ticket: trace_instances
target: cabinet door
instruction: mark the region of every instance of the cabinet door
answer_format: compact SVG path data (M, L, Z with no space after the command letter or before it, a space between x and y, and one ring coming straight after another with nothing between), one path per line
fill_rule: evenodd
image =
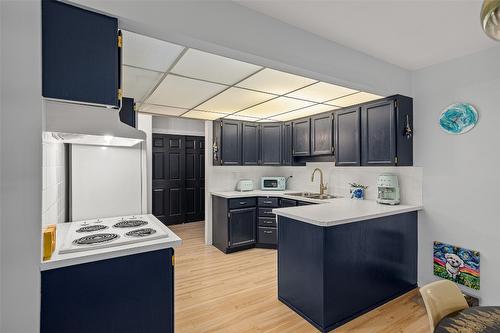
M121 108L119 112L120 121L130 126L135 128L136 126L136 116L134 99L132 98L123 97L122 100L122 104Z
M281 123L270 123L268 124L262 124L261 129L261 165L281 165L281 157L282 135Z
M229 247L235 247L252 244L256 242L256 207L248 208L229 210L229 225L228 223L229 231Z
M292 138L293 156L310 156L310 118L305 118L307 119L303 119L297 120L292 122Z
M280 207L292 207L297 206L297 201L295 200L283 198L281 199L280 200Z
M327 155L333 153L333 116L330 112L325 114L322 114L311 117L311 155Z
M221 165L241 165L241 122L237 121L229 120L222 120L221 123L222 124L221 131L220 147L221 151Z
M283 131L282 129L283 134L282 155L282 165L292 165L293 163L292 148L292 124L293 123L289 122L283 124Z
M259 165L260 147L260 138L259 134L260 130L258 123L242 122L242 165Z
M350 108L351 109L340 110L335 112L335 158L337 166L359 166L361 162L360 153L361 155L360 139L361 135L360 130L360 107Z
M42 96L49 98L113 106L118 108L118 90L120 86L119 78L120 72L118 40L118 23L116 18L111 17L86 10L57 1L48 0L42 2Z
M383 100L362 106L361 111L361 161L362 165L372 165L376 166L395 165L396 149L396 132L395 128L396 124L394 105L393 100Z

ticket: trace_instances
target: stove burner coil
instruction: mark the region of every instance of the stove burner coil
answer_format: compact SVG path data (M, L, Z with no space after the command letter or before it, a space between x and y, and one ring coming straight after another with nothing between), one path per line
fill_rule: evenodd
M120 237L119 236L119 235L112 233L98 233L100 234L95 234L82 237L73 241L73 244L78 245L91 245L103 243L112 241Z
M131 231L130 231L126 233L127 236L136 237L142 237L149 236L156 233L156 230L151 228L143 228Z
M81 233L92 232L107 229L108 227L104 225L91 225L89 226L84 226L76 230L77 233Z
M113 225L114 228L131 228L143 226L149 223L143 220L124 220Z

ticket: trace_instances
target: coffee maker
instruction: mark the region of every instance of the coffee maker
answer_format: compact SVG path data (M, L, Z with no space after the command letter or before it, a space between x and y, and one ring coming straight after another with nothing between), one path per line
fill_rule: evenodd
M383 204L396 205L400 203L400 191L398 179L397 175L391 174L382 174L378 176L377 185L378 193L377 198L377 202Z

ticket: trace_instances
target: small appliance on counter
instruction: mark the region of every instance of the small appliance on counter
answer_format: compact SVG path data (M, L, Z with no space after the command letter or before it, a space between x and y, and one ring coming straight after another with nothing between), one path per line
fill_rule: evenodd
M236 190L241 192L248 191L252 191L254 188L253 181L248 179L242 179L238 181L236 188Z
M286 177L277 176L275 177L261 177L261 190L273 190L284 191L286 188Z
M396 205L400 203L400 191L398 179L397 175L391 174L381 174L378 178L377 183L377 187L378 193L377 198L377 202L383 204Z

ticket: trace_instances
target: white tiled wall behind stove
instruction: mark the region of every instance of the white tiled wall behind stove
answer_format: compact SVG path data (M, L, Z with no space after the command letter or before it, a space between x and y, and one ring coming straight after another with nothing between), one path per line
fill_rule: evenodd
M42 226L61 222L65 222L66 216L66 204L67 200L66 185L66 150L64 144L60 143L43 143L43 176L42 199Z

